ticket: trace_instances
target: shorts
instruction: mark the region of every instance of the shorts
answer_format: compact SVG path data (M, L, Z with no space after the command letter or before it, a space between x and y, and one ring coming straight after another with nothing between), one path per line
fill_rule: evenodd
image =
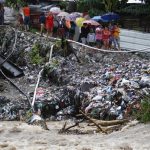
M25 16L24 19L24 25L29 25L30 23L30 17L29 16Z
M41 23L41 28L44 28L45 24L44 26L44 23Z
M109 43L109 39L103 39L104 44L105 43Z
M82 36L81 40L83 44L86 44L87 42L87 38L83 37Z
M103 40L96 40L96 43L98 47L102 47L103 42L101 41Z

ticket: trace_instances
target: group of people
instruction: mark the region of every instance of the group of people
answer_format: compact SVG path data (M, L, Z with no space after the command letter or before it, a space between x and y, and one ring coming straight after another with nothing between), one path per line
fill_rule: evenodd
M91 25L91 24L84 23L82 27L81 26L81 31L79 41L80 41L84 44L87 44L91 46L96 46L98 48L110 49L114 48L116 50L120 50L120 29L118 25L116 24L112 25L111 22L108 26L104 26L100 25L96 27Z
M106 26L102 26L101 24L98 26L94 26L91 24L83 23L82 27L80 28L79 29L79 33L76 33L76 23L73 21L71 21L64 18L66 17L58 17L54 16L52 12L48 12L47 14L43 13L39 16L40 32L41 36L43 35L45 28L47 32L47 37L50 36L59 37L61 38L62 37L70 39L74 39L73 38L75 34L79 34L79 38L77 39L76 40L81 43L90 45L91 46L95 46L98 48L110 49L114 48L116 50L120 50L120 29L118 25L109 23L110 24ZM20 14L19 20L20 24L24 24L26 32L28 29L29 31L30 15L30 8L27 6L26 6L21 10L23 10L24 20Z
M60 17L56 19L56 18L51 12L49 12L46 17L44 13L41 13L40 17L39 18L39 22L41 26L41 30L40 31L42 36L44 29L45 27L47 31L47 36L53 36L57 37L55 36L61 37L68 38L72 39L74 35L75 31L75 25L76 27L75 23L69 20L66 20L65 17Z
M66 20L65 17L57 17L57 20L56 17L52 12L48 12L46 15L44 12L40 14L39 18L40 30L41 36L42 36L46 28L47 34L47 36L55 36L73 39L73 38L75 31L75 26L76 26L74 22L69 20ZM17 27L18 25L22 30L24 27L25 31L27 31L29 30L30 22L30 8L27 6L26 6L22 8L22 14L19 14L18 19Z

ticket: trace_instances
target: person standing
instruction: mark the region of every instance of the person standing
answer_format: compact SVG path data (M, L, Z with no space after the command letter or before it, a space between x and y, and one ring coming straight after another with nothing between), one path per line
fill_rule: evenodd
M81 40L83 44L86 44L87 42L87 36L90 31L90 29L87 23L83 23L83 26L81 28Z
M24 6L22 10L23 10L24 19L25 31L29 31L30 17L30 9L28 5L26 3L25 8Z
M74 38L76 25L72 20L71 23L70 21L71 27L69 31L69 39L73 40Z
M54 18L52 12L49 12L47 17L46 18L46 24L47 34L47 38L49 35L52 36L54 24Z
M65 24L65 20L66 22L65 17L61 17L59 21L59 25L57 33L58 37L61 38L65 36L65 28L64 30Z
M113 37L114 47L115 49L120 50L120 28L116 25L114 25L113 33Z
M87 42L90 46L94 46L96 41L95 37L95 33L91 27L90 31L87 36Z
M65 26L65 38L69 38L69 33L71 26L70 20L66 19L65 24L64 28Z
M102 39L102 35L103 31L102 26L98 26L100 27L97 27L95 31L96 35L96 44L97 48L101 48L103 43Z
M23 18L21 14L18 14L17 21L17 26L19 30L23 30L23 27L24 23Z
M104 47L104 49L109 49L109 44L110 32L108 28L109 27L105 27L103 30L103 35L102 36Z
M5 12L3 4L0 3L0 25L3 25L4 23L4 10Z
M109 43L109 47L111 50L113 41L114 40L113 33L114 25L113 27L112 23L109 23L108 28L110 32Z
M39 20L40 26L40 31L41 37L43 34L44 28L45 26L46 18L44 13L41 13Z

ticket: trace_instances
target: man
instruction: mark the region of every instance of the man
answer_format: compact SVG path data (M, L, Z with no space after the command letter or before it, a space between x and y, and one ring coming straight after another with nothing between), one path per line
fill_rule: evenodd
M26 6L25 4L25 8L24 6L22 10L23 10L24 19L25 31L28 31L29 30L30 18L30 9L27 4Z
M49 35L52 36L54 24L54 18L52 12L49 12L47 17L46 18L46 24L47 34L47 38Z
M81 28L81 40L83 44L86 44L87 42L87 36L90 31L90 29L87 23L84 23L82 27Z

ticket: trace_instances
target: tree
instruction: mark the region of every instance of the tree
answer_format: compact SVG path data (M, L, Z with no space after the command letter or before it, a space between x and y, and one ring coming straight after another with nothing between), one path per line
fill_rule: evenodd
M103 0L105 7L106 12L111 12L117 9L116 8L116 7L118 3L118 0Z
M6 5L14 8L18 8L18 6L22 6L26 3L25 2L24 0L5 0Z
M82 4L82 8L87 8L85 9L90 10L94 9L92 10L96 11L96 9L102 9L103 11L108 12L116 11L119 6L127 3L129 1L127 0L80 0L77 2ZM103 8L101 7L99 8L99 6L104 6Z
M150 4L150 0L140 0L146 4Z

